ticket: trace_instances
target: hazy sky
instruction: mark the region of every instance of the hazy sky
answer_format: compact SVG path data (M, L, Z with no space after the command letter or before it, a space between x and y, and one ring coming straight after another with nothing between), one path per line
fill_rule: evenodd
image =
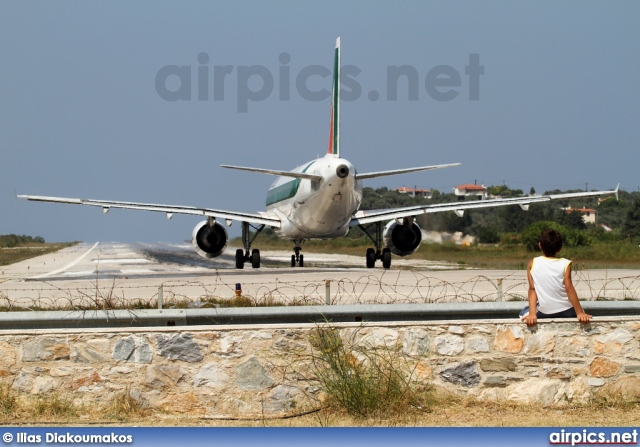
M39 235L50 241L184 241L200 219L137 211L113 210L105 217L99 208L36 203L15 199L15 193L202 206L243 211L263 211L266 191L275 177L221 169L220 163L288 170L327 152L330 107L329 98L315 100L332 82L321 74L332 66L335 38L341 35L343 67L350 66L350 100L341 102L341 151L361 172L455 162L462 167L370 180L364 186L416 186L450 192L457 183L503 184L525 190L614 188L618 182L628 191L640 188L640 78L640 3L636 1L599 2L421 1L412 2L186 1L1 1L0 7L0 232ZM399 79L396 101L390 99L388 68L400 67L418 79L409 89L406 75ZM190 88L176 75L166 75L177 68L192 75ZM474 56L484 72L468 75ZM183 100L168 100L171 90Z

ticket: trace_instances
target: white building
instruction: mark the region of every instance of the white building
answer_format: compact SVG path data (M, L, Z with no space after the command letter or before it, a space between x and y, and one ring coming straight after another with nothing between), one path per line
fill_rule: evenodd
M401 188L396 188L395 192L396 191L402 194L406 194L410 195L414 197L418 196L422 196L424 198L431 199L432 197L431 191L429 190L420 189L416 188L400 187Z
M482 185L470 184L464 184L454 187L454 193L458 198L460 200L464 200L467 196L474 197L481 200L488 198L488 193L487 188Z
M583 220L586 224L596 224L596 211L595 209L583 207L584 208L573 208L569 207L563 209L567 214L574 211L581 212Z

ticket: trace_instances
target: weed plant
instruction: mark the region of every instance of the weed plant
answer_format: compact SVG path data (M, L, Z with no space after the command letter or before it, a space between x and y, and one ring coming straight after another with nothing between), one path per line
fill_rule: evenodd
M429 386L419 386L411 380L413 372L400 350L394 346L375 346L364 341L357 342L357 331L346 340L339 330L329 325L316 327L310 340L314 350L310 358L310 368L319 385L326 394L330 405L335 405L343 409L352 416L361 418L382 417L386 418L392 415L429 409L431 400L431 390Z
M104 410L104 415L110 418L113 418L121 421L133 418L137 418L146 416L150 414L150 411L142 407L141 403L132 396L130 390L127 389L110 402Z
M39 395L32 404L31 409L32 414L39 417L52 418L69 418L78 416L80 409L76 407L71 399L66 396L57 393L53 393L48 395Z
M4 415L8 415L13 414L17 407L17 402L15 397L8 386L4 386L0 388L0 413Z

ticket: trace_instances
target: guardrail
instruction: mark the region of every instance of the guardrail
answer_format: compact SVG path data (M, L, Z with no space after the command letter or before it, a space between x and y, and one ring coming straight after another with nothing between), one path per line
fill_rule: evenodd
M289 324L323 322L386 322L485 319L515 319L525 303L521 302L484 302L480 303L438 303L416 304L360 305L339 305L231 308L168 309L88 311L46 311L6 312L0 313L0 330L99 328L121 328L245 324ZM584 310L595 317L640 315L640 301L596 301L582 303Z

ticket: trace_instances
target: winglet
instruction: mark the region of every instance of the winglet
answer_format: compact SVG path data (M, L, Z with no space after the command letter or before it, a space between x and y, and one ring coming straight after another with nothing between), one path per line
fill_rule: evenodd
M618 202L619 198L619 188L620 184L618 183L614 192L615 192L616 199Z
M339 144L339 124L340 86L340 37L338 37L336 41L335 55L334 59L333 76L332 101L331 105L330 128L328 150L328 154L334 155L336 157L340 157Z

